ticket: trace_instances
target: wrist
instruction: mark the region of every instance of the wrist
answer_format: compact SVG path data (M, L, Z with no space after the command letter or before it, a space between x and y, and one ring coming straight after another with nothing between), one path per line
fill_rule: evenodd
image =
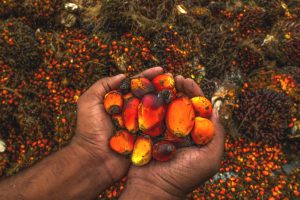
M69 146L77 151L79 151L84 152L85 156L86 157L87 157L89 161L91 166L96 166L97 170L101 171L101 173L107 175L111 184L124 177L125 173L126 173L129 166L129 160L124 157L120 155L115 154L109 150L102 150L100 149L101 145L96 145L93 143L80 136L76 135L75 135L72 140ZM120 166L120 161L122 161L124 166ZM126 166L126 162L128 162L128 167L123 167Z
M101 156L95 156L87 149L79 143L76 142L72 140L72 142L66 147L69 152L69 154L76 156L76 160L79 160L82 164L82 170L87 171L86 169L89 168L89 171L93 171L93 174L90 176L95 176L92 178L95 178L99 184L104 189L112 185L115 181L115 177L113 177L107 167L108 165L109 167L108 160L102 159Z
M158 185L160 184L150 183L145 182L147 181L139 180L132 180L128 179L126 183L126 185L125 189L121 195L120 200L136 200L140 199L147 200L157 200L161 199L168 200L176 200L185 199L186 194L178 193L173 193L169 191L165 190Z

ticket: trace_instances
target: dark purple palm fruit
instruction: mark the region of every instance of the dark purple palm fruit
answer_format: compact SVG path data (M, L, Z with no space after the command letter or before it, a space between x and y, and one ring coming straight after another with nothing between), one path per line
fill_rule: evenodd
M260 89L255 91L248 90L243 93L239 96L238 107L234 110L234 114L233 118L236 120L238 129L241 134L244 134L256 140L271 143L282 141L286 138L289 131L290 112L291 104L289 97L284 93L280 93L270 89Z
M277 22L272 29L271 33L267 35L263 42L263 46L266 53L268 55L272 58L278 60L281 64L286 65L298 65L300 62L300 19L291 19L289 20L282 20Z

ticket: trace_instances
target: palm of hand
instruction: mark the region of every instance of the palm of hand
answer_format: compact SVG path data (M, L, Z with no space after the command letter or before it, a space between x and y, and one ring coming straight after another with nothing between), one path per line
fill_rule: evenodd
M128 159L123 156L115 154L109 147L109 138L113 135L114 127L111 120L109 115L105 111L103 103L104 97L106 93L113 89L117 89L120 83L125 77L124 75L120 75L114 77L101 79L97 82L82 95L78 101L77 106L77 122L76 133L73 139L76 141L83 147L90 152L93 157L107 163L106 170L111 176L114 181L122 177L127 172L130 162Z
M219 169L224 147L224 131L222 126L218 120L217 114L214 110L211 120L214 123L216 135L212 141L207 145L201 148L197 147L182 148L177 151L174 158L167 162L162 162L154 161L143 167L139 167L131 166L128 176L128 181L130 185L144 185L146 189L148 186L155 187L153 183L158 187L158 189L175 196L183 196L193 188L213 176ZM179 75L176 79L176 86L178 91L189 94L189 97L203 95L203 93L197 84L190 79L185 79Z

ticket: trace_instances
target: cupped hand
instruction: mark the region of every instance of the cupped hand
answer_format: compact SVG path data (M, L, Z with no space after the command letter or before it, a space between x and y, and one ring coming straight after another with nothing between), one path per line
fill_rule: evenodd
M113 134L115 130L110 116L105 111L103 103L105 94L114 89L118 89L122 80L126 77L123 73L117 76L104 78L94 84L84 93L80 97L77 103L77 123L75 136L73 138L72 142L86 150L95 159L105 164L105 169L112 179L114 181L124 177L130 165L130 159L115 153L109 148L109 139ZM143 76L151 79L152 78L160 73L162 69L158 67L144 71L137 76Z
M211 119L215 127L215 135L212 141L204 147L199 147L195 146L178 149L173 159L167 162L160 162L153 160L147 165L142 167L131 166L129 172L127 182L126 189L120 199L139 199L141 198L152 199L151 197L158 199L179 199L184 198L186 194L190 192L198 185L209 179L211 177L219 170L224 148L224 130L218 118L218 113L214 110ZM195 96L204 96L199 86L191 79L185 79L181 76L177 76L175 80L177 90L184 93L191 98Z

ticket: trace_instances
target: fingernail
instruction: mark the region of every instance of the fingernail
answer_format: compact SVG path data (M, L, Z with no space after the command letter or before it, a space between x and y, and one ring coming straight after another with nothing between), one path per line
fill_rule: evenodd
M124 74L118 74L120 75L116 75L115 78L119 79L123 79L127 76Z

